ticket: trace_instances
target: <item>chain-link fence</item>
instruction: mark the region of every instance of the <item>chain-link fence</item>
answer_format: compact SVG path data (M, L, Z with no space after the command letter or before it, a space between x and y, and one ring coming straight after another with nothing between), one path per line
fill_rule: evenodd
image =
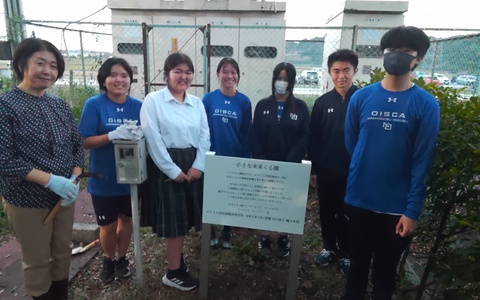
M190 56L194 64L195 78L190 93L202 97L204 93L219 87L216 70L219 61L224 57L233 57L240 65L240 80L238 89L250 97L253 103L271 94L272 70L279 62L288 61L297 67L295 95L311 105L316 98L333 87L328 71L327 62L328 55L341 48L353 49L359 56L359 68L355 79L368 81L371 70L382 67L382 55L379 45L381 36L390 28L339 27L288 27L221 25L150 25L135 23L72 23L29 21L17 21L25 24L27 35L47 39L56 45L63 53L66 61L65 77L57 82L56 87L82 87L86 89L98 89L96 78L98 68L105 59L112 55L125 58L131 64L134 74L131 93L135 98L144 99L145 93L164 87L163 68L165 58L172 52L180 51ZM445 29L425 29L426 34L431 37L431 46L423 61L416 70L415 75L437 83L463 89L464 96L479 95L480 61L480 32L473 30L462 32ZM286 39L287 36L312 36L310 39Z

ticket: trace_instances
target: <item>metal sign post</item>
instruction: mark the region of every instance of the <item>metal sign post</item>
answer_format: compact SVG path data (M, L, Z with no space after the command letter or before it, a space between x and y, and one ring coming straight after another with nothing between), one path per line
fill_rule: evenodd
M140 218L138 202L138 189L137 185L143 182L147 179L146 157L146 149L145 140L143 137L140 141L122 140L114 140L116 170L117 182L123 184L130 184L132 215L134 242L134 250L136 269L136 278L138 286L143 286L143 269L141 245L140 234Z
M130 187L131 196L132 216L133 227L134 243L134 252L136 268L136 276L137 282L139 286L143 286L143 270L142 255L141 246L140 231L140 227L138 199L138 193L137 184L131 184Z

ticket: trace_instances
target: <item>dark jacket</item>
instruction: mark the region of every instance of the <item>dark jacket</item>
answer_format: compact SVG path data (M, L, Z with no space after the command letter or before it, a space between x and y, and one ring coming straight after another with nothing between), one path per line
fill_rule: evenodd
M300 163L306 152L308 144L309 111L305 102L299 99L293 97L288 101L285 104L281 118L279 123L277 116L277 102L273 96L263 99L256 105L253 122L253 158L279 161Z
M334 89L324 94L316 100L312 111L309 130L310 129L308 156L312 163L312 173L319 175L320 178L335 178L342 177L346 179L348 175L350 161L350 157L346 151L344 139L344 127L347 108L351 97L359 87L352 85L345 96L345 99Z

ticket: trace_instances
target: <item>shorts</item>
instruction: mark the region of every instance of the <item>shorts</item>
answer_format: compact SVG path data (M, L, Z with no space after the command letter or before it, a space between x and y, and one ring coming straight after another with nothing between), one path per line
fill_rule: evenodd
M94 209L96 216L98 226L105 226L114 223L118 218L119 214L122 214L128 217L132 217L131 203L131 199L130 195L124 196L117 196L101 197L92 195L92 201Z

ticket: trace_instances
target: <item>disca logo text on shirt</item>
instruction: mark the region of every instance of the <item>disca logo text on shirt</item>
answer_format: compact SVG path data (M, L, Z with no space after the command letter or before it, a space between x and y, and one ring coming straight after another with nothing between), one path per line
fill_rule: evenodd
M236 116L237 115L235 111L225 110L219 109L215 109L214 113L216 114L220 114L232 116Z
M371 116L376 117L386 117L401 118L405 119L406 118L404 113L398 112L380 111L372 111L371 114Z

